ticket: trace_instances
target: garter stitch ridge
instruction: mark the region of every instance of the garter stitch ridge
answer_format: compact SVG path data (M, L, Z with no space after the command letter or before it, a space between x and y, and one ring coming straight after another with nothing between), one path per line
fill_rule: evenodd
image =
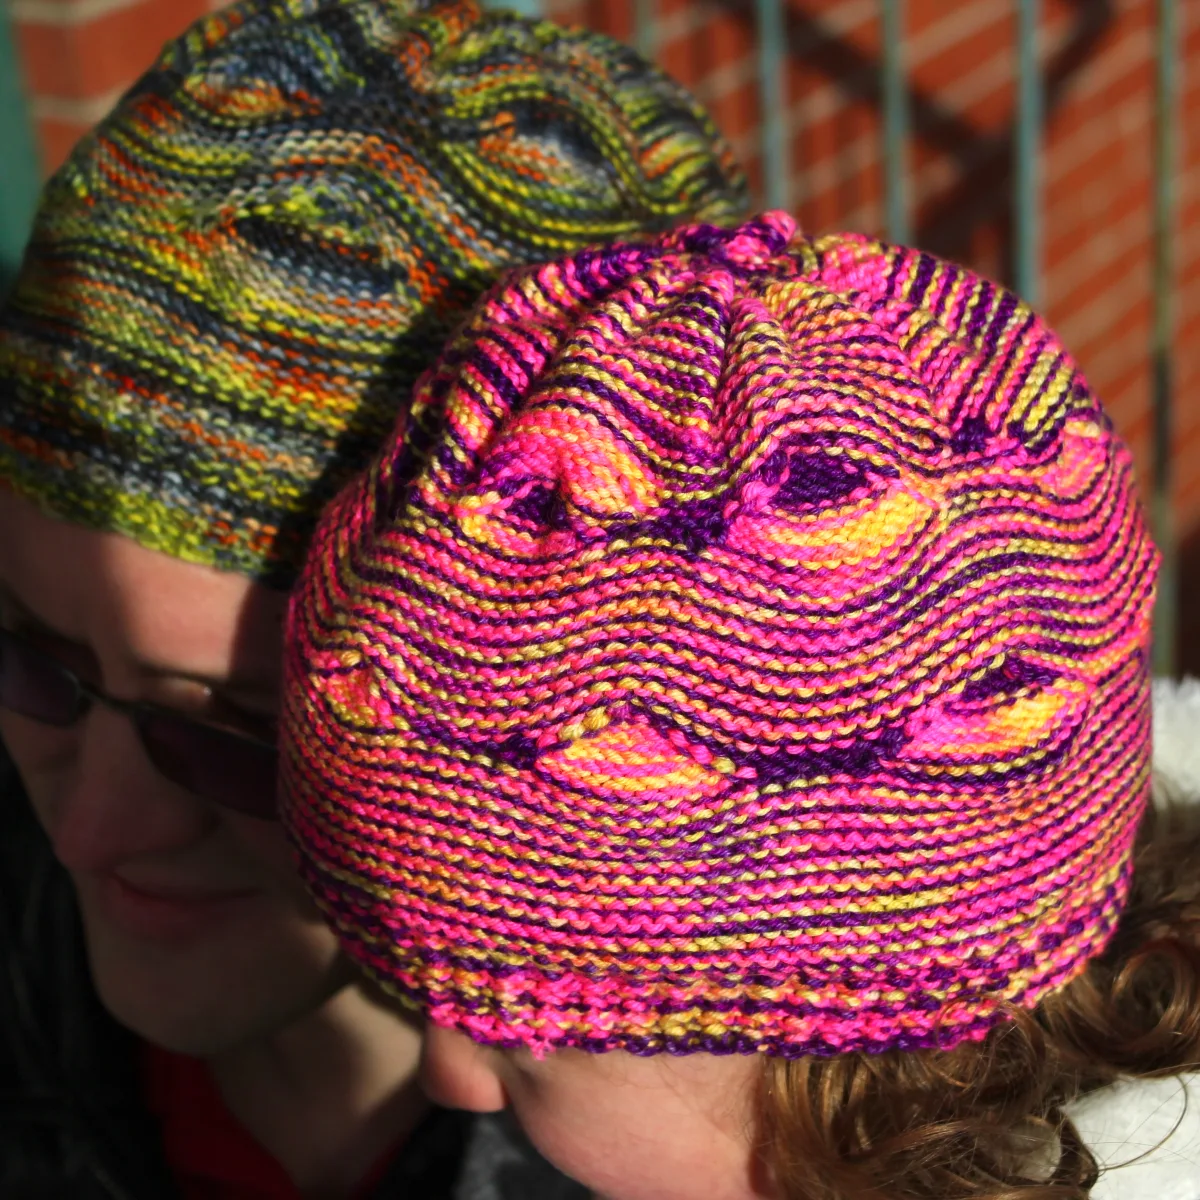
M649 244L612 246L513 274L490 294L416 389L413 409L375 465L340 496L322 522L292 605L285 693L282 807L309 885L351 956L386 988L441 1022L494 1046L813 1054L940 1046L983 1035L1003 1004L1033 1006L1105 946L1127 893L1133 837L1148 794L1150 723L1147 642L1157 559L1138 505L1130 457L1066 350L1013 294L943 260L853 235L804 238L777 212L730 232L696 225Z
M706 114L683 89L628 49L603 36L481 9L473 0L246 0L200 21L174 43L75 151L45 189L23 270L0 314L0 480L57 516L88 527L120 532L153 549L282 585L291 582L319 510L380 445L419 372L432 361L452 326L505 267L569 253L588 244L664 231L685 220L735 221L744 215L744 177Z

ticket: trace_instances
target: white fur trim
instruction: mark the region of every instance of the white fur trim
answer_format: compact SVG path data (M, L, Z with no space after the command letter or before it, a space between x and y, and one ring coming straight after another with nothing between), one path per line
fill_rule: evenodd
M1174 1078L1118 1082L1070 1104L1068 1112L1104 1170L1092 1194L1093 1200L1200 1200L1200 1072ZM1153 683L1153 766L1159 784L1155 795L1175 803L1200 804L1200 680L1186 679L1181 682L1161 678Z
M1153 686L1153 763L1155 772L1165 780L1177 794L1174 799L1200 804L1200 679L1187 678L1180 682L1168 679L1155 680Z
M1079 1132L1105 1170L1091 1194L1093 1200L1200 1200L1200 1074L1165 1079L1118 1082L1075 1102L1067 1109Z

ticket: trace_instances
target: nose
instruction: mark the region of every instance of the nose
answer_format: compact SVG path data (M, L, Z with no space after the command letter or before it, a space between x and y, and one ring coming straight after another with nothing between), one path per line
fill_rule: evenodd
M428 1023L424 1034L420 1072L420 1081L423 1089L433 1102L444 1107L480 1112L495 1112L507 1107L507 1097L498 1072L501 1052L478 1045L461 1031Z
M175 852L203 838L216 823L212 808L162 777L150 763L130 718L103 705L93 705L80 722L78 750L55 795L49 796L44 819L58 859L70 870L83 873L108 871L131 858Z

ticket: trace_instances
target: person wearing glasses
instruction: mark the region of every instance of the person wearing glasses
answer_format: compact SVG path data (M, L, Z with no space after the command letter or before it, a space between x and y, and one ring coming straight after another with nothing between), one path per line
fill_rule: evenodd
M728 223L744 208L744 177L706 114L681 88L611 39L481 10L467 0L248 0L201 21L171 45L46 185L25 262L0 311L0 733L16 771L6 780L0 850L0 1195L115 1198L357 1196L552 1198L579 1193L500 1126L429 1109L413 1083L421 1035L352 968L301 886L275 812L276 708L286 598L318 512L403 416L412 384L467 306L507 267L698 218ZM503 369L487 383L500 395L508 385ZM408 452L426 451L416 426Z

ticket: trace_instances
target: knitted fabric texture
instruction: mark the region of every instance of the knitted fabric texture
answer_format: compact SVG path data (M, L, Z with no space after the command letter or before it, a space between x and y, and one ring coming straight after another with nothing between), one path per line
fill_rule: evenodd
M172 45L75 152L46 188L24 268L0 316L0 479L56 515L93 528L119 531L156 550L283 584L290 583L320 508L380 445L419 372L432 362L449 331L503 268L558 256L600 241L664 231L686 219L737 220L744 215L744 178L708 117L686 92L631 51L602 36L482 10L466 0L248 0L199 23Z
M324 517L292 605L284 707L284 814L310 887L352 957L389 990L485 1044L637 1051L761 1051L789 1056L949 1045L984 1033L1005 1005L1033 1006L1105 946L1127 891L1133 835L1148 795L1150 694L1146 652L1157 558L1137 502L1130 458L1063 346L1013 294L937 258L854 236L797 238L787 216L772 213L733 232L697 225L650 244L609 247L515 275L492 293L417 389L408 425Z

